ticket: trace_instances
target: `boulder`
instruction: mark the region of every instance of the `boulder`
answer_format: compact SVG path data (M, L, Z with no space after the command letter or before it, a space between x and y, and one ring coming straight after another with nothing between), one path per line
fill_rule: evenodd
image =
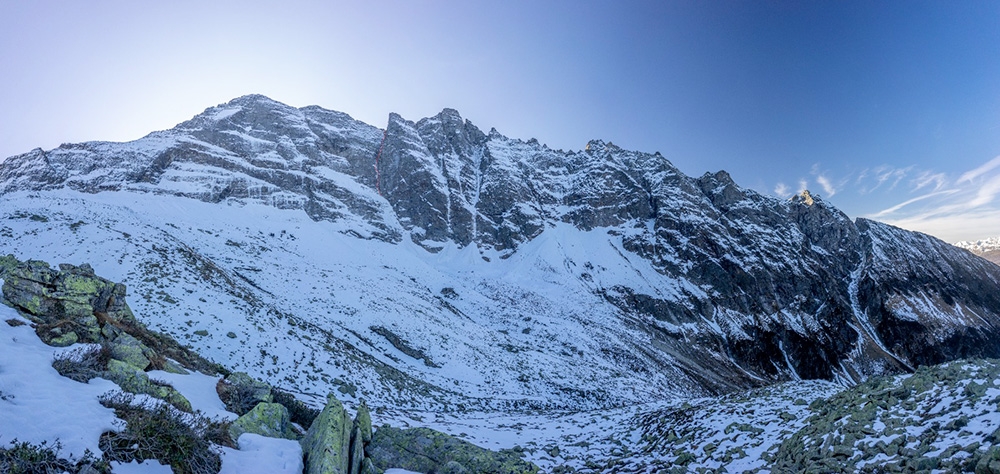
M220 398L229 410L240 415L245 414L262 402L270 403L274 401L270 385L254 378L244 372L235 372L224 378L217 387Z
M141 370L145 370L150 364L150 358L154 356L155 352L137 339L129 334L120 331L115 338L110 341L110 351L112 358L125 362Z
M238 441L241 434L250 433L273 438L298 439L291 427L289 412L282 404L262 402L256 405L251 411L237 419L229 428L229 434L234 441Z
M74 332L79 342L100 342L102 319L134 325L136 319L125 302L126 286L96 276L88 264L77 266L62 263L57 271L42 261L30 260L9 268L11 263L5 256L3 294L7 303L23 312L37 325L36 330L40 338L48 344L65 344L74 337L69 335Z
M149 395L167 402L179 409L188 412L192 411L190 403L186 398L172 387L165 385L159 385L150 380L146 373L132 365L112 358L108 363L107 371L102 376L115 383L123 390L130 393Z
M306 462L306 474L350 474L350 453L351 441L350 437L353 426L352 421L340 402L335 396L330 394L326 405L320 414L313 422L301 443Z
M985 452L975 466L974 474L1000 474L1000 445L994 445Z
M12 253L7 255L0 255L0 280L5 279L8 274L21 263L16 258Z
M370 458L365 457L362 462L361 468L359 474L382 474L383 471L376 469Z
M374 432L373 438L366 448L366 454L371 460L375 468L382 470L398 468L419 472L455 472L511 474L538 473L538 467L522 459L513 452L496 452L485 449L441 432L425 428L398 429L385 425Z
M359 430L362 442L365 444L369 443L372 439L373 434L371 417L369 409L363 399L358 408L354 423L355 428Z

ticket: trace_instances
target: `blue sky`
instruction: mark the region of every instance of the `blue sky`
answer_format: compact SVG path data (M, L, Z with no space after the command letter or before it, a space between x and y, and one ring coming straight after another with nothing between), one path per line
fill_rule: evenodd
M125 141L174 125L211 106L248 93L261 93L294 106L320 105L382 127L391 111L415 121L451 106L485 130L494 127L510 137L536 138L554 148L579 149L591 138L601 138L626 148L662 153L688 175L725 169L743 186L783 197L807 187L854 217L867 216L953 241L1000 236L1000 1L811 2L577 1L446 2L442 1L295 2L174 2L4 0L0 10L0 157L87 140Z

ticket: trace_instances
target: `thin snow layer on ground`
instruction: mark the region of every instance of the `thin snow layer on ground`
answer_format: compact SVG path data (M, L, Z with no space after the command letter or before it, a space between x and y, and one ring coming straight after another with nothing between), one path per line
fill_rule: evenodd
M128 463L112 462L111 465L113 474L172 474L172 468L168 465L164 465L155 460L147 460L141 463L134 461Z
M193 409L201 412L210 419L218 418L224 420L235 420L239 416L227 410L223 402L219 398L216 386L221 377L215 376L210 376L196 372L183 375L171 373L164 371L151 371L147 373L151 379L166 382L184 395L190 403Z
M503 410L524 406L592 409L647 402L691 394L691 383L666 354L646 350L650 337L597 293L623 285L660 299L702 291L685 281L665 279L642 258L623 258L622 238L603 231L580 232L559 223L506 259L483 255L476 247L456 248L452 243L434 255L405 239L399 244L353 238L346 223L312 221L304 212L236 202L220 205L183 198L121 192L86 195L64 190L3 196L20 214L0 214L0 235L8 235L0 249L23 259L41 259L52 263L90 263L99 275L128 285L128 302L140 321L189 345L202 355L301 395L318 407L332 389L351 407L360 401L422 409L456 408L458 404L485 410ZM663 369L642 374L621 370L621 355L647 360L635 363ZM379 366L398 368L406 376L398 381Z
M222 447L222 468L219 474L301 474L303 470L303 455L299 441L266 437L250 433L245 433L238 439L239 450Z
M60 375L51 365L55 355L66 350L45 345L28 325L13 327L2 321L13 320L24 322L13 309L0 304L0 446L10 446L14 439L38 444L44 441L51 445L57 441L62 444L61 457L80 458L87 449L99 456L98 442L100 434L113 428L116 419L113 411L100 405L97 399L100 395L118 388L115 384L103 379L93 379L88 383L80 383Z
M785 438L803 428L810 414L809 405L816 400L829 397L844 389L840 385L823 381L798 381L721 397L651 403L620 408L573 412L499 415L495 413L468 414L404 413L386 410L374 415L376 424L387 421L398 426L427 426L490 449L513 449L524 453L525 458L547 472L561 466L571 467L581 472L656 472L679 466L682 472L699 468L726 468L730 473L765 469Z
M1000 360L970 360L920 368L913 375L876 379L845 391L815 406L808 426L790 438L775 461L784 467L791 469L827 462L879 471L890 471L908 466L920 470L936 469L942 472L963 472L974 467L979 458L1000 444Z

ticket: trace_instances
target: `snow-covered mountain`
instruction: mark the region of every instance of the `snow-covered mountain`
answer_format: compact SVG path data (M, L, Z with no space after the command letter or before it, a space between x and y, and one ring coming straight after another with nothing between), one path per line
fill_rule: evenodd
M961 241L954 244L957 247L966 249L975 254L1000 265L1000 236L975 241Z
M1000 355L1000 268L929 236L846 215L809 192L783 201L739 187L725 172L687 177L661 155L629 151L596 139L583 150L567 152L481 130L451 109L413 123L391 114L384 130L319 107L294 108L260 96L246 96L210 109L177 127L126 143L88 142L13 156L0 164L0 252L54 262L91 263L98 273L129 285L130 303L144 322L189 343L204 355L305 394L321 396L335 386L348 398L411 409L598 408L734 390L802 378L854 381L960 357Z

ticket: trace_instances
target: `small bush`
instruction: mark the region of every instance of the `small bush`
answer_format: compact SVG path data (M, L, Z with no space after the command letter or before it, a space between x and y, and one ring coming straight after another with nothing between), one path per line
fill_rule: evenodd
M223 423L211 420L200 414L190 414L182 412L166 404L155 401L135 402L134 395L123 392L110 392L100 397L101 404L115 410L116 415L124 421L124 427L119 431L106 432L101 436L99 444L107 459L122 462L141 461L155 459L164 464L170 465L174 472L190 474L217 473L222 465L217 448L212 443L234 446L228 437L227 428Z
M6 322L9 326L14 327L22 326L26 324L25 322L17 319L11 318L12 319L7 319Z
M28 442L20 442L14 438L11 448L0 448L0 472L12 474L42 474L67 472L76 473L89 466L93 472L104 474L110 473L110 468L108 463L95 457L89 450L85 452L82 458L74 462L58 457L62 447L61 443L57 440L50 446L44 441L36 446Z
M91 379L97 377L106 369L111 358L110 347L103 345L96 345L82 346L56 355L51 365L61 375L76 381L86 383Z

